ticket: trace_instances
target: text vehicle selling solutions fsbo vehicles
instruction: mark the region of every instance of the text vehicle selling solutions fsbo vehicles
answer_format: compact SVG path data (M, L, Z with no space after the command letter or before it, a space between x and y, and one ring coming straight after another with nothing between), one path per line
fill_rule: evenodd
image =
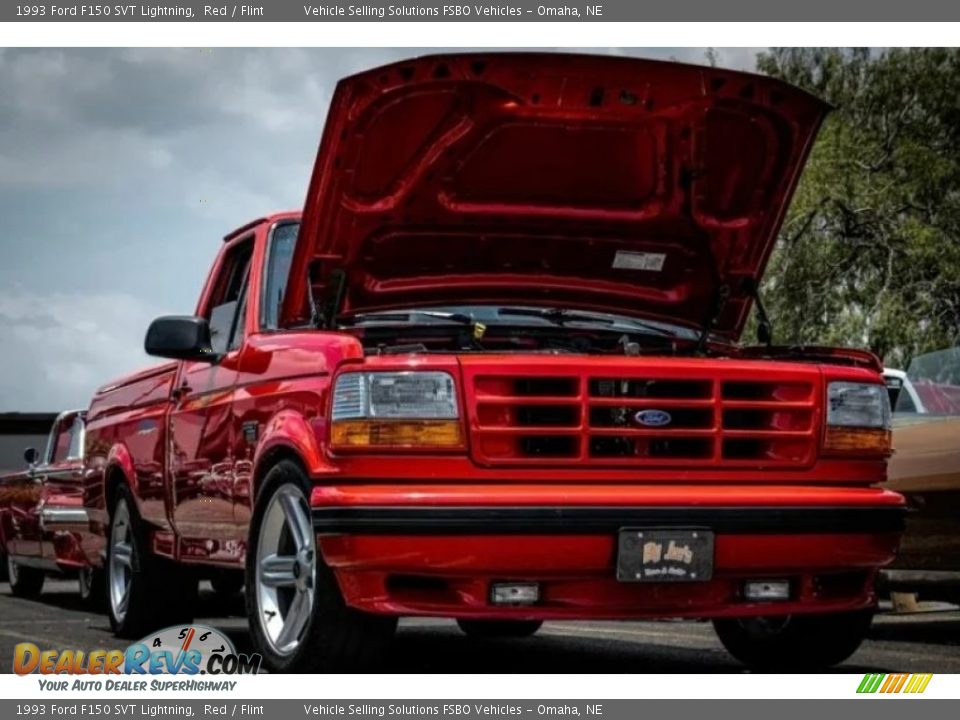
M736 658L763 667L826 666L853 653L870 624L875 574L893 560L903 523L903 498L882 488L890 446L889 405L876 357L857 350L773 347L762 308L758 346L738 344L763 268L826 107L819 99L769 78L704 67L576 55L488 54L420 58L345 78L334 93L304 210L257 219L226 237L193 316L159 318L147 330L146 350L175 361L116 381L97 392L87 414L88 511L105 550L110 614L115 632L130 636L190 616L200 567L245 568L248 615L255 644L272 670L346 670L362 667L380 655L400 616L449 616L469 635L526 636L547 619L709 618Z

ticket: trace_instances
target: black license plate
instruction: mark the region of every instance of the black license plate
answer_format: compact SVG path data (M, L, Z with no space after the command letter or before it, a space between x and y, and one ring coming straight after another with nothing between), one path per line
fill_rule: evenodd
M708 530L694 529L624 528L619 531L617 570L617 579L624 582L700 582L710 580L712 576L714 557L714 533Z

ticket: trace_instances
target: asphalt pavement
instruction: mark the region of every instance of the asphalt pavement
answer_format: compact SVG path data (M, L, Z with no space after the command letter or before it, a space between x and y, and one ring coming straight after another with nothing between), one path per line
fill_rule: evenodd
M726 654L708 623L685 621L643 622L548 622L536 636L524 639L478 640L465 637L452 621L425 619L403 619L382 671L393 673L695 673L740 672L744 669ZM113 639L106 616L83 608L73 580L48 580L41 597L37 601L11 597L7 583L0 584L0 672L11 673L14 645L28 640L43 648L104 649L125 647L127 643ZM868 640L850 660L837 669L842 672L960 672L960 612L955 609L902 615L880 614L875 620ZM205 585L201 590L197 621L226 631L241 652L252 651L241 595L219 598Z

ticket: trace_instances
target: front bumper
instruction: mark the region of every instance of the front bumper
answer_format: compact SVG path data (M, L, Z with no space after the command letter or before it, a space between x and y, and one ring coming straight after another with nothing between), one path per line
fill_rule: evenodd
M873 581L878 569L893 562L904 520L903 500L896 493L870 488L637 486L609 488L590 486L416 486L357 485L315 487L312 498L313 521L325 561L333 568L348 605L376 613L462 617L566 619L735 616L852 610L873 605ZM695 583L623 583L616 580L617 531L623 527L702 528L715 532L714 572L711 581ZM517 607L490 604L490 584L497 581L538 582L541 596L536 605ZM791 599L777 602L747 602L742 593L744 579L785 578L791 581Z
M379 506L314 508L312 512L314 528L319 533L342 533L366 535L565 535L613 533L624 527L700 527L727 534L838 534L903 532L905 512L899 507L798 507L754 506L572 507L566 506L502 507L493 505L479 507Z

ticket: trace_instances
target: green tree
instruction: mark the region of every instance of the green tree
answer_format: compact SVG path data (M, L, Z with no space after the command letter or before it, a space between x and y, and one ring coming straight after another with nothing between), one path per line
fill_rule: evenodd
M835 106L823 127L809 159L769 265L762 290L777 342L868 347L892 366L903 366L915 355L957 343L960 332L960 49L897 49L876 53L863 49L809 48L777 48L758 56L758 69L812 92Z

